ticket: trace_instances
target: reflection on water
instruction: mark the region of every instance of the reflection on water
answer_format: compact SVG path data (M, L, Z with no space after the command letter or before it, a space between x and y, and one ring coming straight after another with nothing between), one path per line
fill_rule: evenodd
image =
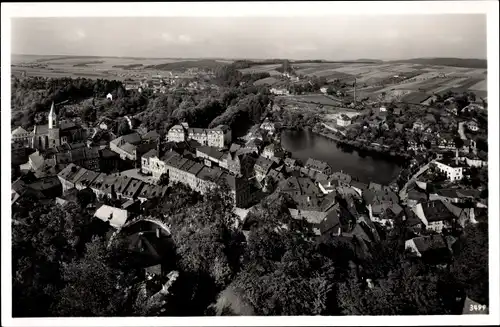
M307 130L285 130L281 136L281 141L284 148L292 153L292 157L300 159L305 163L308 158L312 158L328 162L332 167L334 171L340 171L342 170L363 182L375 182L384 184L388 184L396 178L401 168L395 163L387 159L381 158L375 158L357 151L341 149L336 142Z

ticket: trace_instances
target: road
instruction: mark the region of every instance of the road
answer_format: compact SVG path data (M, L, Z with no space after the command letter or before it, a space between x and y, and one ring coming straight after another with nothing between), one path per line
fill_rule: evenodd
M328 129L334 132L338 132L345 136L347 134L343 131L341 131L335 128L324 123L322 123L323 126Z
M404 202L405 202L408 195L407 193L407 189L408 185L414 181L423 173L429 169L430 163L434 162L434 160L420 168L408 181L403 187L400 191L399 196L401 201Z

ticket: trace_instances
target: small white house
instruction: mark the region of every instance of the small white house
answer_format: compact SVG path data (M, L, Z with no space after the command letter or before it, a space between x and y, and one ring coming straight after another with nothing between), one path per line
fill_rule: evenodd
M479 130L479 126L478 126L477 122L473 121L469 121L468 123L467 121L467 127L470 131L477 132Z
M108 98L111 102L113 99L112 94L110 93L108 93L106 97L107 100Z
M386 112L387 110L387 108L383 106L381 107L380 107L379 111L382 112Z
M343 114L341 114L337 119L337 125L342 126L349 126L351 124L351 120L347 115Z
M320 90L323 94L326 94L327 92L327 87L321 87Z
M272 88L271 87L270 92L276 95L288 95L291 93L286 89L282 88L278 89L276 88Z

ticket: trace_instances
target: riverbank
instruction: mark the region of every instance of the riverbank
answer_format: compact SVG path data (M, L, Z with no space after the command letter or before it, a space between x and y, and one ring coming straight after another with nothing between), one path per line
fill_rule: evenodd
M389 157L397 161L401 164L407 164L411 157L406 153L399 153L386 149L379 145L365 145L358 141L351 141L344 139L332 134L313 130L313 132L329 139L336 142L340 146L349 151L356 150L361 156L368 155L378 157L382 156L386 158Z

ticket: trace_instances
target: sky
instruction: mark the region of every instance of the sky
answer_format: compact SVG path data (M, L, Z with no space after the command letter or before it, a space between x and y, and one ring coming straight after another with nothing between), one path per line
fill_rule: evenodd
M12 18L12 54L108 56L165 58L240 58L256 59L273 58L337 60L378 59L384 60L426 57L450 57L486 59L486 16L478 14L436 14L432 15L362 15L356 16L336 15L325 17L196 17L86 18Z

